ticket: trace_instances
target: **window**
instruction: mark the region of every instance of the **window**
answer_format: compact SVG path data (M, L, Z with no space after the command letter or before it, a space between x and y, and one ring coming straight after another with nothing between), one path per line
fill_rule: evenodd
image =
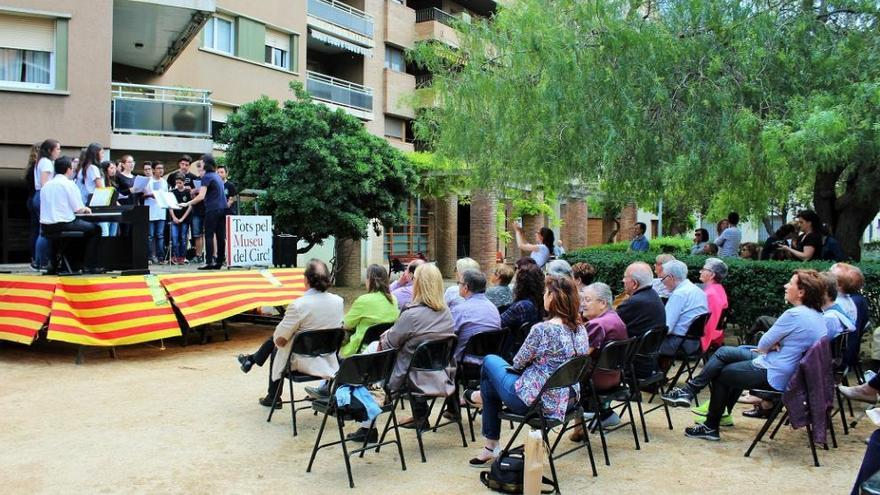
M385 136L396 138L402 140L404 139L404 129L405 121L401 119L387 116L385 118Z
M385 68L400 72L405 72L406 65L405 62L405 55L403 50L390 46L386 45L385 56Z
M0 85L8 87L52 89L55 83L55 19L41 18L0 14Z
M428 213L426 204L418 198L410 198L407 207L407 219L404 224L389 228L385 234L384 251L385 257L414 255L418 253L428 254Z
M290 48L290 35L280 32L266 29L265 54L265 63L279 68L288 69L290 68L289 52Z
M218 17L212 17L206 24L204 30L204 47L214 50L229 54L234 54L234 30L233 21L229 19Z

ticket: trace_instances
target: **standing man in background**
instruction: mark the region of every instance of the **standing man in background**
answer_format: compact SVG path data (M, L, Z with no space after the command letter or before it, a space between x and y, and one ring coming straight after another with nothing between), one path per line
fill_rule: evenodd
M719 256L724 257L738 257L742 234L738 228L739 216L737 212L730 212L727 218L729 225L719 236L714 243L719 247Z

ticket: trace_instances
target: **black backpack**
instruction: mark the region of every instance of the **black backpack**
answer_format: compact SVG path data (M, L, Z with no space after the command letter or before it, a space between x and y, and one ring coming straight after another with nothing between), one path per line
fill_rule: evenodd
M524 447L520 446L509 451L503 452L492 463L489 471L484 471L480 473L480 478L483 484L490 489L504 493L519 494L523 493L524 465ZM550 489L544 490L540 493L553 493L553 482L546 477L542 477L542 483L550 486Z

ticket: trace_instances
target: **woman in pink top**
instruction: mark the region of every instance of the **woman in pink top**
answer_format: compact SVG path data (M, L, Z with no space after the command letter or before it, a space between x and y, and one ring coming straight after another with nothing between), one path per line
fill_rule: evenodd
M721 347L724 343L723 330L717 329L723 311L728 308L728 300L726 292L721 282L726 276L728 272L727 266L721 259L712 257L706 259L703 267L700 271L700 280L703 284L703 289L707 298L710 315L705 327L704 335L701 340L702 350L707 350L712 343Z

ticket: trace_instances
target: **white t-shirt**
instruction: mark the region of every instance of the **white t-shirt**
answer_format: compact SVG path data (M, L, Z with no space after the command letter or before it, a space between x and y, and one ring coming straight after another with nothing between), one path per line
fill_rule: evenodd
M154 198L150 197L144 200L145 205L149 206L149 221L166 220L166 210L158 206L157 202ZM148 191L164 191L167 186L164 180L160 179L151 178L147 186Z
M42 187L40 178L43 172L49 172L50 176L50 180L55 175L54 170L54 162L46 157L42 157L38 162L34 169L34 182L36 191L40 191Z
M93 194L96 188L95 181L102 178L100 170L97 165L91 164L86 172L85 187L87 194Z
M40 191L40 224L48 224L65 223L75 220L75 211L84 207L79 189L66 175L61 174L53 177Z

